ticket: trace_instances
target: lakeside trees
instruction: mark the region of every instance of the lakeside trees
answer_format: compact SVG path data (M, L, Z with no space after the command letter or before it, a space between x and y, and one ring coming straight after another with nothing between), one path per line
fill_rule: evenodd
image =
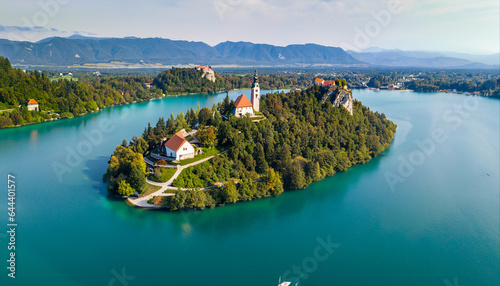
M25 72L19 69L12 68L8 59L0 57L0 109L13 109L0 113L0 128L40 122L50 119L63 118L77 116L96 111L100 108L115 105L145 100L161 96L159 90L146 90L142 87L142 83L134 82L127 83L127 79L110 78L90 83L85 83L61 79L53 82L44 74L38 71ZM30 99L35 99L40 105L41 111L28 111L25 103Z

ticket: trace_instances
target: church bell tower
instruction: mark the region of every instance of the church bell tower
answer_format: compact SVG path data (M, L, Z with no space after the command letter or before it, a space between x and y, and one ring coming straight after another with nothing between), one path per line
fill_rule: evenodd
M255 111L258 112L259 112L260 102L259 104L260 98L260 89L258 81L258 77L256 69L255 70L254 80L253 82L251 92L251 102Z

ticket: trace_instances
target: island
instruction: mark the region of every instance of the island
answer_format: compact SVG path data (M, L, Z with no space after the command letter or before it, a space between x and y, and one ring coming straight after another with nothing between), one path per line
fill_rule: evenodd
M325 84L312 83L307 89L261 95L256 71L249 95L241 94L235 102L227 97L210 109L206 107L188 110L185 114L170 115L169 119L160 118L155 126L148 124L141 137L134 136L130 142L124 140L114 151L103 179L107 181L110 194L126 197L132 205L148 208L162 208L172 211L187 209L204 209L244 201L278 196L286 190L303 189L313 182L321 180L338 172L344 172L354 165L366 163L390 147L397 126L382 114L372 111L353 98L345 80L330 80Z

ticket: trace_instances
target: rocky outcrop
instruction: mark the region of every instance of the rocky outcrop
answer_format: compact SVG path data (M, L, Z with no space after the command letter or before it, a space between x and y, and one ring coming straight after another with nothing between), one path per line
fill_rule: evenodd
M203 71L202 78L206 78L206 79L211 81L214 82L216 81L215 73L211 67L209 66L197 66L196 69L199 70Z
M323 99L324 102L329 101L331 101L334 106L338 107L342 106L348 110L351 115L353 115L353 103L352 92L348 89L341 88L337 87L333 88L330 88L326 94Z

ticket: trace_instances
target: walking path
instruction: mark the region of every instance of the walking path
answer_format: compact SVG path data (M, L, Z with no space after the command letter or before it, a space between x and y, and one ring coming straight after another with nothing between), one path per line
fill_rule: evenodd
M177 178L184 169L195 165L200 164L209 160L216 156L220 155L227 152L228 150L222 152L189 164L183 166L179 166L177 170L173 176L166 182L162 183L150 181L149 179L146 179L149 184L162 187L157 191L144 197L134 198L130 197L126 200L133 205L138 207L147 208L161 208L161 206L158 206L148 203L148 200L156 196L174 196L176 193L165 193L166 190L178 190L178 188L172 186L173 181ZM213 186L209 187L204 188L206 189L214 187ZM186 188L182 188L182 190L187 190Z

